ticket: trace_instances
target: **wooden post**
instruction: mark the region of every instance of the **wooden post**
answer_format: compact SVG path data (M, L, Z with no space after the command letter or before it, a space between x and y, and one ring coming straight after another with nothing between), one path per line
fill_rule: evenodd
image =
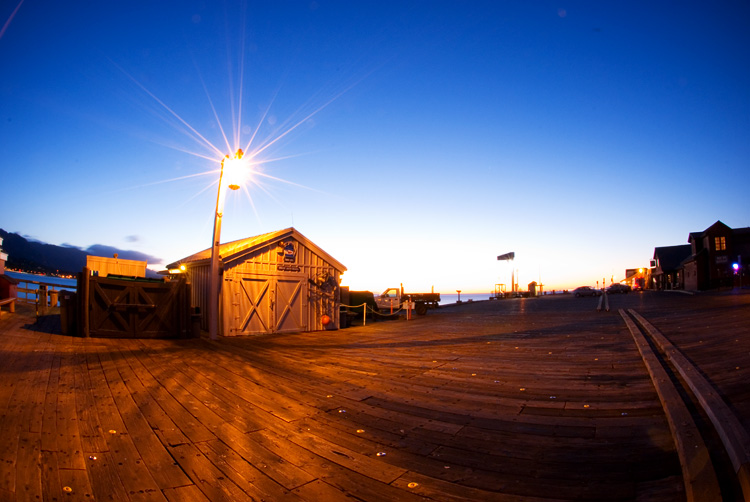
M36 291L36 317L47 315L47 307L48 301L47 284L38 284Z
M84 337L90 337L90 312L89 307L90 291L90 270L88 267L84 267L79 277L79 284L78 291L80 298L79 302L80 310L80 335Z

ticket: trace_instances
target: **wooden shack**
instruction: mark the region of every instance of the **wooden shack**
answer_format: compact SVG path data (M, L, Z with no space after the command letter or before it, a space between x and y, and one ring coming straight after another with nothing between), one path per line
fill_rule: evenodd
M339 328L340 280L346 268L294 228L281 230L220 245L220 278L219 329L222 336L313 331ZM211 252L210 248L169 264L168 268L174 270L182 269L192 286L192 305L202 313L201 326L204 331L208 329L208 307Z
M146 277L147 261L121 259L116 255L112 258L87 255L87 268L93 273L101 277L106 277L109 275L117 275L133 277Z

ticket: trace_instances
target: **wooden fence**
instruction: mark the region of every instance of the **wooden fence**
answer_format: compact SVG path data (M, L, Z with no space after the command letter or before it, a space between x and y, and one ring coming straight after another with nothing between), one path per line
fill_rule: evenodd
M78 332L81 336L127 338L181 338L191 336L192 330L190 299L190 287L183 276L178 280L167 282L145 278L107 277L91 276L87 269L83 270L78 279L77 310Z

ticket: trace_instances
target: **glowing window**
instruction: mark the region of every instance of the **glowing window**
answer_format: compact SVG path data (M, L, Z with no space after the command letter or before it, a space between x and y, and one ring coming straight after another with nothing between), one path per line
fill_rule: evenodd
M721 251L726 250L726 243L725 238L726 237L723 236L719 237L715 237L715 247L716 251Z

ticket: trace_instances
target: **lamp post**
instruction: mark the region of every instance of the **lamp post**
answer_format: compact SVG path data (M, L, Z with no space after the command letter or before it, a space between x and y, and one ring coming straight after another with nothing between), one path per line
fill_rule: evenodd
M209 326L209 336L212 341L218 339L219 325L219 251L221 227L225 197L225 191L222 190L224 181L225 168L227 172L227 187L232 190L239 189L238 177L243 151L239 148L233 158L227 155L222 159L214 224L211 258L209 289L209 316L208 320Z

